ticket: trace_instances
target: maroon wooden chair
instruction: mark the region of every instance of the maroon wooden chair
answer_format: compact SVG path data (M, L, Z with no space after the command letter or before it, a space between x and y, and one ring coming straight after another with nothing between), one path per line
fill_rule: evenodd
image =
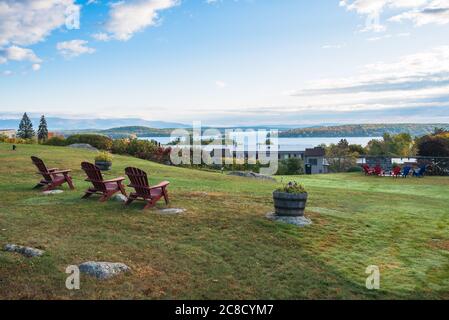
M369 175L369 176L374 174L374 169L370 168L369 165L365 164L362 167L364 171L365 175Z
M135 192L131 193L126 204L127 205L131 204L134 200L142 200L148 202L143 209L147 209L152 207L163 197L167 205L169 202L167 187L169 184L168 180L161 183L155 186L150 186L148 181L147 174L143 171L137 168L129 167L124 170L131 183L127 186L134 188Z
M374 168L374 174L378 176L380 176L384 175L384 172L381 166L380 165L376 165Z
M392 173L392 177L397 178L400 176L401 176L401 169L402 171L401 167L397 166L393 168Z
M124 177L120 177L115 179L104 180L101 172L99 168L95 165L91 163L86 162L82 162L81 167L85 172L88 178L85 180L92 183L92 187L87 190L82 198L84 199L88 198L94 194L101 194L100 202L104 202L111 198L115 193L120 192L125 196L127 196L124 186L122 183L125 179Z
M42 175L43 179L33 188L35 189L40 188L45 186L44 191L52 190L66 182L73 191L74 187L73 182L69 174L72 170L60 170L57 168L47 168L43 161L37 157L33 156L31 157L33 164L38 168L38 174Z

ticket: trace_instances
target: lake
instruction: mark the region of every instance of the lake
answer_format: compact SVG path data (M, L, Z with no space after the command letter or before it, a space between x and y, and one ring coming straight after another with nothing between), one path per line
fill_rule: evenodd
M308 148L312 148L317 146L321 144L334 144L338 143L341 139L345 139L351 144L357 144L361 145L365 147L370 140L375 139L383 139L380 137L330 137L328 138L319 137L315 138L279 138L279 151L302 151ZM147 138L138 138L144 140L154 140L164 145L175 139L170 137L149 137Z

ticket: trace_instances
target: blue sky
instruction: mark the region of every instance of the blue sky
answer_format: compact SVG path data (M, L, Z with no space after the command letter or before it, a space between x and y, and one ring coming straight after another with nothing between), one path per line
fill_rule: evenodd
M138 0L116 1L30 0L0 0L0 114L28 112L52 115L110 117L139 117L147 119L189 122L194 120L216 125L258 124L300 124L378 122L449 122L449 0L323 0L311 1L289 0ZM79 29L66 24L67 16L80 12Z

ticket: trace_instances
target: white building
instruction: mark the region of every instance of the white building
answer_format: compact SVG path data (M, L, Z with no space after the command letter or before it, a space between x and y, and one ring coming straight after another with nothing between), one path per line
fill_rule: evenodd
M16 130L12 129L0 129L0 135L4 135L8 137L8 138L12 138L16 137Z

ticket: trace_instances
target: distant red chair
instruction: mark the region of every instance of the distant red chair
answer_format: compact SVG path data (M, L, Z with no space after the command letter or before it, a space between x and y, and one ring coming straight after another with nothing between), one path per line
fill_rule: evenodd
M69 174L72 170L60 170L57 168L52 168L48 169L45 165L43 161L39 158L32 156L31 158L33 163L37 168L39 172L38 173L44 178L33 188L40 188L46 185L44 191L52 190L66 182L73 191L74 187L73 182Z
M135 192L131 193L126 204L127 205L131 204L134 200L142 200L148 202L143 209L147 209L152 207L163 197L167 205L169 201L167 188L170 182L165 181L155 186L150 186L148 180L147 174L143 171L137 168L129 167L124 170L126 174L132 183L127 186L134 188Z
M82 198L85 199L93 195L94 194L98 194L102 195L99 201L104 202L111 198L115 193L120 192L125 196L127 196L124 186L122 183L125 179L124 177L120 177L115 179L104 180L101 172L99 168L93 164L88 162L84 162L80 165L85 172L88 178L85 180L91 182L93 186L87 190Z
M380 165L376 165L374 169L374 174L378 176L380 176L384 175L384 172L381 166Z
M397 166L393 168L392 173L392 177L397 178L400 176L402 176L401 173L401 167Z
M365 175L373 175L374 173L374 169L370 168L369 165L365 164L362 167L365 173Z

